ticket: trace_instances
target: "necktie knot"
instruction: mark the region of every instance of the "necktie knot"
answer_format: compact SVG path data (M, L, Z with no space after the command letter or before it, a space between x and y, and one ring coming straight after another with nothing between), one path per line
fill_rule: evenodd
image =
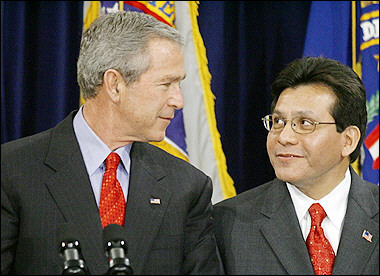
M326 213L322 206L318 203L315 203L311 205L309 209L309 213L311 217L311 222L312 226L321 226L321 224L323 220L326 216Z
M117 153L113 152L112 152L107 156L106 161L106 170L118 169L117 168L120 162L120 157Z

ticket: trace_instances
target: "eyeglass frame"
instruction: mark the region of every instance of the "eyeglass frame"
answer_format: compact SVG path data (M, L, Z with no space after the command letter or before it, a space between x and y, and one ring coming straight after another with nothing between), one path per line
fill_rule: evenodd
M267 132L281 132L285 127L288 121L292 122L291 123L291 127L293 131L299 134L309 134L314 132L316 128L317 125L326 124L338 124L335 122L319 122L308 118L304 118L301 116L294 117L294 118L290 120L286 120L280 117L282 121L284 121L283 127L280 129L274 130L270 129L269 130L267 126L269 121L273 121L274 120L269 118L274 116L272 115L274 114L269 114L260 119L263 121L263 122L265 129L269 131ZM301 118L301 120L306 120L313 124L313 129L309 132L300 132L295 129L296 125L297 127L299 125L293 122L295 121L293 120Z

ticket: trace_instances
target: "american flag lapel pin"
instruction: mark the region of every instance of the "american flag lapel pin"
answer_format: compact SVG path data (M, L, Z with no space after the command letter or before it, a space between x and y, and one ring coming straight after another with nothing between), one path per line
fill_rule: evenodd
M150 204L154 204L159 205L161 204L161 202L159 198L150 198Z
M373 236L369 231L365 230L364 230L362 234L362 238L366 239L368 242L372 242L372 238Z

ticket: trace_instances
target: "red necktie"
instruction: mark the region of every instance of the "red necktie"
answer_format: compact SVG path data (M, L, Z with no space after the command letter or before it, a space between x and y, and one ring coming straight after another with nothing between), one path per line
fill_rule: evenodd
M314 270L316 275L331 275L333 267L335 256L333 249L331 245L325 236L321 224L323 220L326 216L326 213L322 206L318 203L313 203L309 209L309 211L311 218L311 229L306 241L309 253Z
M111 152L106 159L106 169L104 174L102 183L99 210L100 215L103 228L104 228L109 224L115 223L124 226L125 206L126 205L125 200L121 186L119 182L116 177L117 168L120 162L120 158L118 154L114 152Z

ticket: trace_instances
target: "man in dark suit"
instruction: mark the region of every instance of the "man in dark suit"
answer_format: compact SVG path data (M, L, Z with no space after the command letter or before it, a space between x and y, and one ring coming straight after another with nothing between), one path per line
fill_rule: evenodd
M272 85L273 101L271 114L263 118L264 125L268 131L267 144L267 151L276 175L276 179L214 205L214 213L216 236L226 274L272 275L353 274L379 275L379 189L377 185L362 180L350 166L358 157L365 133L367 118L365 89L359 77L348 67L334 60L319 57L297 59L283 70Z
M174 29L146 14L131 12L115 12L100 17L83 33L78 63L78 80L82 97L87 101L78 111L74 111L56 127L39 134L3 144L1 150L1 274L61 274L63 270L63 260L59 255L60 238L58 232L65 222L72 224L72 236L79 240L82 256L90 274L105 274L109 267L102 240L103 227L107 225L100 217L99 206L106 196L103 192L102 183L105 166L104 161L110 153L117 153L122 161L117 168L118 188L125 200L117 206L126 206L116 221L124 226L127 249L126 255L135 274L219 274L223 272L216 244L211 214L212 183L210 178L190 164L146 142L162 140L175 110L184 107L180 84L185 76L183 48L183 37Z

